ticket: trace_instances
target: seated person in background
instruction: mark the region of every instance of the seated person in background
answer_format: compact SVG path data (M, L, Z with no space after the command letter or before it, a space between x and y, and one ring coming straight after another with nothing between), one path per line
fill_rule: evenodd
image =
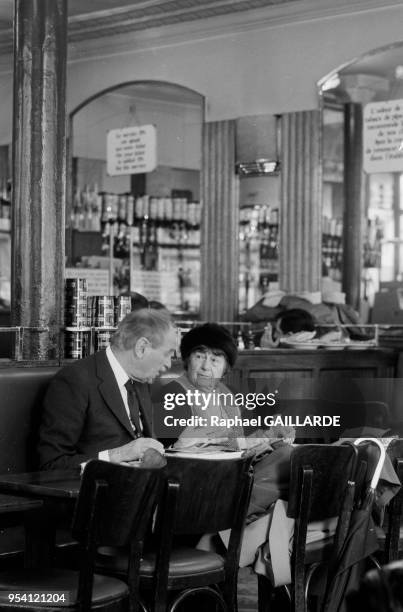
M330 332L333 336L323 341L338 341L342 338L333 337L334 331L342 332L344 337L353 340L373 340L373 333L361 326L360 316L352 307L345 303L345 294L339 291L331 291L321 292L293 294L286 295L281 291L267 292L257 303L241 315L241 320L252 324L251 329L254 334L255 345L259 345L265 326L268 322L273 326L278 317L291 310L302 310L310 314L313 318L320 337Z
M142 459L148 448L164 453L163 445L154 438L152 419L152 407L148 383L160 373L169 368L176 346L176 330L167 312L143 309L130 313L120 322L108 348L62 368L51 381L44 399L38 451L41 469L63 469L76 468L93 457L118 462L127 462Z
M160 302L155 300L150 300L149 303L149 308L151 308L155 310L165 310L169 312L167 308Z
M273 324L268 323L265 329L264 335L261 340L261 347L278 347L282 338L288 338L296 342L305 342L319 337L325 342L340 340L341 334L339 330L335 329L323 334L316 330L316 323L315 319L308 311L298 308L294 308L278 313L275 318Z
M232 392L221 380L235 363L238 353L236 345L231 335L224 326L213 323L207 323L193 328L182 337L180 349L185 371L183 375L163 387L153 399L158 406L159 414L170 414L175 418L200 417L207 420L207 425L180 427L175 430L167 427L164 432L167 440L174 432L178 439L175 443L176 449L214 445L227 445L235 449L251 448L257 452L271 449L270 443L278 443L280 437L285 441L293 441L295 431L291 428L271 428L265 431L260 430L246 439L241 425L231 427L215 425L213 416L220 421L242 416L239 407L234 405ZM184 405L178 402L170 412L164 410L165 400L168 396L175 404L175 396L179 394L183 395L190 391L187 397L192 399ZM198 391L200 395L196 401Z
M278 313L274 319L273 324L268 323L265 330L264 339L264 345L271 347L278 347L280 343L280 339L288 335L295 334L302 332L314 332L315 328L315 323L311 314L302 309L290 309L290 310ZM314 334L310 333L306 336L312 338Z

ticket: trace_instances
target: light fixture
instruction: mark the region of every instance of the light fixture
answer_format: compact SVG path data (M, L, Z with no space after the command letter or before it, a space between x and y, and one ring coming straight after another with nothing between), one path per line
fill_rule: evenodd
M281 117L278 115L264 115L260 116L243 117L237 120L237 161L235 167L236 171L240 177L260 176L277 175L280 171L280 166L279 155L281 147Z
M238 174L242 176L271 175L275 175L279 173L280 169L280 162L275 160L263 159L259 159L249 162L238 162L236 165L236 170Z

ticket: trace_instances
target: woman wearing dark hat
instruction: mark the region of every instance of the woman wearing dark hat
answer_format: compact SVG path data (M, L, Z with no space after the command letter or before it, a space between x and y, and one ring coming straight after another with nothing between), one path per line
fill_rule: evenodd
M224 445L237 449L252 448L263 451L270 443L270 439L261 431L258 438L252 437L245 439L242 425L227 426L228 419L241 418L240 408L231 401L232 393L222 380L230 368L234 366L238 354L237 347L231 335L224 326L214 323L207 323L195 327L183 336L180 346L185 371L183 375L162 388L158 403L162 406L167 396L174 404L175 398L186 396L186 403L178 402L170 413L175 418L184 418L195 417L195 424L186 427L164 428L163 434L168 442L174 442L172 434L176 437L175 448L184 448L193 446ZM217 417L219 425L215 425L213 417ZM272 432L271 438L281 436Z
M183 336L180 347L182 359L183 359L187 377L190 382L196 387L204 388L211 391L219 383L226 372L235 364L238 354L236 345L231 335L223 326L213 323L206 323L206 324L195 327Z
M243 436L243 427L229 428L211 425L211 417L225 419L240 415L239 409L230 403L215 400L221 394L232 394L222 380L223 376L235 363L237 356L237 347L230 333L223 326L213 323L207 323L193 328L182 337L180 349L185 371L183 375L166 385L160 390L159 397L153 399L161 408L165 417L168 413L174 418L188 419L194 417L195 426L164 427L161 433L165 437L164 444L175 443L176 448L207 445L208 443L225 444L237 448L237 438ZM167 397L174 401L178 397L178 403L169 413L162 408ZM179 398L186 395L186 404L182 405ZM205 420L203 426L199 425L201 419Z

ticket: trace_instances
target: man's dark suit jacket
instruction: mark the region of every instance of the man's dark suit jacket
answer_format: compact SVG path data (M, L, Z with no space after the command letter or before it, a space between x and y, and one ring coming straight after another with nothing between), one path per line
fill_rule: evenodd
M52 380L44 398L42 419L39 435L39 460L41 469L68 469L78 467L81 463L97 457L100 451L116 448L132 441L136 436L128 417L118 385L104 350L61 369ZM152 438L152 408L148 384L136 383L136 387L143 420L143 434Z

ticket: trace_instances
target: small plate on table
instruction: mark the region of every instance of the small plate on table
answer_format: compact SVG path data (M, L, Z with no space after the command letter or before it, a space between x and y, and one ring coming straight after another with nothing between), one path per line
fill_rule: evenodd
M345 342L325 342L321 344L319 344L321 348L328 350L343 350L349 347L350 345L349 343Z
M280 342L280 346L285 347L296 349L307 350L315 350L317 349L319 345L311 341L301 342L294 342L281 339Z

